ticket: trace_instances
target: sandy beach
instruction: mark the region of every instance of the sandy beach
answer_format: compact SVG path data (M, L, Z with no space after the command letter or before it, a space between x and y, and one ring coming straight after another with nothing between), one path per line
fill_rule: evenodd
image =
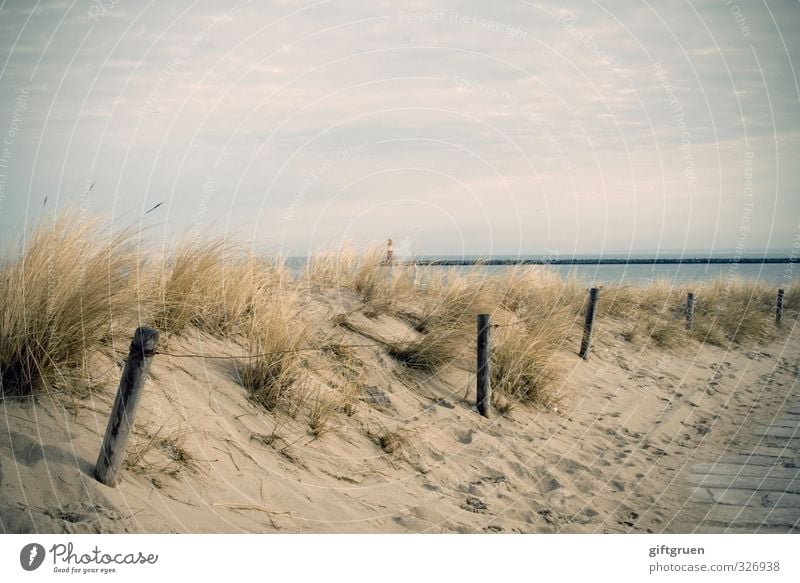
M248 346L237 337L219 338L191 327L178 336L163 336L143 395L119 486L112 489L97 482L92 475L121 371L126 344L121 333L114 343L90 352L88 368L93 387L89 394L7 398L0 401L0 526L3 532L294 533L599 533L796 532L800 526L800 478L797 425L776 437L759 430L798 416L800 347L795 313L784 315L783 327L764 341L715 346L688 337L670 349L626 339L627 320L610 316L599 317L589 360L578 359L575 334L553 354L561 371L552 405L494 408L488 420L475 412L474 341L450 364L431 375L410 369L387 354L384 344L416 333L407 320L392 314L369 315L356 291L314 292L304 299L303 313L314 321L317 335L337 334L342 345L364 345L348 349L349 363L359 362L355 373L333 353L311 350L302 358L303 384L340 387L345 379L355 379L347 406L328 412L308 398L305 405L268 411L246 394L231 359L210 357L245 354ZM719 481L734 462L733 478L753 477L744 487Z

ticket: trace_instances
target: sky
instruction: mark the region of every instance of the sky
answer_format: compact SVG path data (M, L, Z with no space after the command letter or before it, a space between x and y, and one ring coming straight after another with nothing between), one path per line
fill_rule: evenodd
M700 250L758 253L766 249L800 251L800 35L800 4L796 1L581 2L381 1L72 1L3 1L0 12L0 242L34 224L42 215L67 206L112 218L114 227L144 225L152 236L170 238L187 231L242 239L261 250L300 255L349 241L356 246L393 237L397 254L477 254L690 253Z

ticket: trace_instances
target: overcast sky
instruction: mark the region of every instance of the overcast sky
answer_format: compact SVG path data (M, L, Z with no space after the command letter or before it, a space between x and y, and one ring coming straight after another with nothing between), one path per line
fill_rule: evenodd
M252 2L6 1L0 5L0 227L4 238L49 210L69 204L115 217L115 225L145 223L154 233L170 235L194 227L210 233L232 233L263 248L299 254L346 238L359 244L392 236L404 252L423 254L593 253L614 251L790 248L800 244L800 35L800 5L797 1L583 2L564 8L562 3L517 1L383 2L306 1Z

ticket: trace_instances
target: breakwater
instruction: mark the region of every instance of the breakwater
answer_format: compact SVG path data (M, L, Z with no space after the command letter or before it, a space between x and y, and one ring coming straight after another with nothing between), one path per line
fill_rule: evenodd
M422 258L405 261L396 261L396 264L426 266L504 266L527 265L700 265L723 264L786 264L796 262L796 258L770 257L768 258L563 258L559 259L547 258L498 258L472 259L444 258L430 259Z

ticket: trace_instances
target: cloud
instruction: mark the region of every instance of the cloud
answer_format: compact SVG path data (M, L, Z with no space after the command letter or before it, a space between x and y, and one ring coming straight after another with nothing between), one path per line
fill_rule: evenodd
M601 246L710 244L702 225L718 224L722 236L713 244L730 247L736 244L745 154L754 151L754 233L764 245L792 246L800 203L782 192L797 188L798 123L797 46L790 33L800 22L800 11L794 2L760 6L708 1L682 5L618 2L564 8L562 3L388 2L348 3L255 2L140 5L107 2L99 12L94 2L48 3L31 15L25 2L8 3L1 8L0 63L0 131L6 132L20 89L30 89L29 105L12 149L18 165L7 170L6 187L16 193L0 210L0 227L17 224L42 193L69 193L68 185L96 181L95 209L131 214L157 199L169 199L160 217L178 229L189 226L199 203L198 190L208 175L214 178L215 196L204 203L228 225L252 225L259 240L277 237L293 248L307 243L309 232L344 233L366 240L401 223L415 230L416 252L454 252L464 247L455 239L493 245L496 252L540 252L544 247L584 245L579 251L598 251ZM296 195L315 168L344 149L366 143L364 155L342 161L314 181L299 202ZM421 218L418 213L449 208L450 235L438 237L437 222ZM689 226L671 218L685 215L687 201L694 205ZM292 203L296 206L290 226L279 219ZM360 230L349 230L347 216L371 217L354 223ZM485 215L480 208L501 200L505 203ZM603 224L588 227L587 212Z

